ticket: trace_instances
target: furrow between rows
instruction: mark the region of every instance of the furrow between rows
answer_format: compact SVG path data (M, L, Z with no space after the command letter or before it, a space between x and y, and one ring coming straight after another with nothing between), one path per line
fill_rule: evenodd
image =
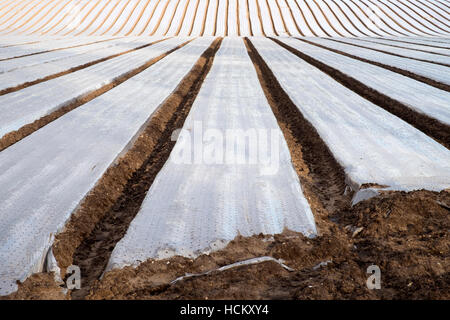
M422 113L416 112L406 105L394 99L387 95L372 88L351 76L340 71L318 60L311 56L307 55L277 39L273 38L275 42L295 55L311 64L331 77L344 86L371 102L398 117L429 136L450 150L450 130L449 125L441 122ZM313 44L315 43L307 42Z
M84 276L84 280L82 289L73 293L72 298L79 299L89 293L90 286L99 278L104 271L110 255L115 245L127 231L129 224L137 213L144 198L155 177L168 158L175 143L171 139L173 131L182 126L189 111L212 64L214 56L220 45L221 39L216 39L203 53L189 72L181 81L174 92L169 96L165 100L147 123L133 145L120 159L117 164L109 169L102 177L95 187L84 200L82 205L66 227L65 231L57 236L54 250L57 261L63 269L73 263L80 266Z

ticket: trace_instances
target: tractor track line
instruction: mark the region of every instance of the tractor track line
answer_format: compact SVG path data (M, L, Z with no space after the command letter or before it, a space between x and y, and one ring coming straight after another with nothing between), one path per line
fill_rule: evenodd
M53 249L59 265L64 269L73 263L80 266L83 276L82 289L71 293L73 299L83 299L89 292L91 286L101 275L105 269L111 253L117 243L125 234L129 225L138 212L143 201L157 174L167 160L175 143L171 138L173 131L182 126L201 87L203 82L211 67L216 53L223 39L217 38L204 52L190 71L181 81L174 92L157 109L131 148L119 159L117 164L110 167L84 200L79 210L74 214L63 232L57 235Z
M445 7L449 10L450 10L450 6L449 6L446 4L438 0L434 0L438 3L444 7ZM445 9L428 0L429 3L433 3L434 6L438 7L442 10L444 11Z
M293 165L300 180L302 188L309 203L316 219L321 218L347 207L351 200L351 192L344 196L347 185L346 180L346 174L316 130L310 122L305 119L301 112L283 89L273 73L255 48L250 39L244 38L245 44L256 71L267 100L273 112L282 131L289 148Z
M409 71L385 64L367 59L356 56L342 51L324 46L301 38L296 38L296 39L332 52L367 63L386 69L390 71L395 72L415 80L429 85L442 90L450 92L450 85L416 74Z
M41 35L45 35L59 25L69 14L71 10L72 7L73 9L73 4L70 0L69 2L69 9L57 22L53 23L53 18L51 19L50 23L50 27L45 32L45 27L43 28L44 30L39 33ZM54 17L55 19L56 17L56 16ZM31 33L32 34L35 32Z
M0 8L0 12L1 11L5 8L7 8L13 4L13 3L20 4L20 1L12 0L4 2ZM0 18L2 17L9 12L9 11L5 13L0 16Z
M390 55L402 58L409 59L422 62L434 64L446 67L450 67L450 64L447 64L439 62L423 59L405 56L396 53L374 48L366 47L366 46L354 43L351 43L339 40L328 38L326 40L332 41L361 48L370 50Z
M14 144L53 121L61 117L67 113L107 92L130 78L143 71L172 52L180 48L189 42L188 41L173 49L168 51L163 54L128 72L119 77L110 83L73 100L69 104L65 105L45 116L38 119L31 123L25 125L19 129L8 133L1 138L0 139L0 152ZM119 56L147 47L170 38L166 38L155 41L137 48L133 49L91 62L41 79L23 84L19 86L0 91L0 95L17 91L30 86L59 77L66 75Z
M420 40L426 42L436 44L436 43L449 44L449 42L443 41L438 41L442 39L443 38L438 38L422 37L424 38L420 38ZM449 40L450 38L448 37L446 38L443 39ZM448 47L445 48L448 49Z
M115 37L117 38L112 38L108 39L95 41L87 43L71 46L58 48L49 50L41 51L33 53L16 56L8 58L0 59L0 62L14 59L26 57L41 54L68 49L70 49L89 45L99 43L115 40L117 40L122 38L124 37Z
M410 108L406 105L388 96L373 89L361 82L328 65L317 60L312 57L301 52L274 38L270 38L275 42L301 59L317 68L341 84L359 95L365 99L380 107L416 128L447 148L450 149L450 126L446 125L435 119L415 111ZM309 41L304 41L311 44Z

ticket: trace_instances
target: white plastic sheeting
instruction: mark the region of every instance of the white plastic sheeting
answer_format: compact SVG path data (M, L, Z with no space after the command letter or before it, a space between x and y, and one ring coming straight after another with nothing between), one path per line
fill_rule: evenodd
M0 73L0 90L13 87L40 79L72 69L92 62L101 59L137 48L145 44L157 40L154 38L142 39L124 38L125 39L115 40L110 42L100 43L104 46L96 46L80 53L55 55L56 60L39 62L40 57L32 56L5 61L0 63L0 68L5 67L10 67L14 69L4 73ZM19 60L30 58L35 57L34 65L26 66L21 65ZM6 62L15 62L7 65Z
M365 183L374 183L387 186L393 190L406 190L425 189L438 191L450 187L450 151L420 131L381 108L371 103L343 86L327 75L286 50L280 50L280 46L266 38L252 38L253 43L284 89L308 121L312 124L344 169L350 186L355 190L359 190L360 186Z
M5 17L0 17L0 30L3 34L52 35L64 36L83 35L140 35L195 36L202 35L202 24L206 22L204 35L237 36L238 23L241 36L256 35L281 35L330 36L334 37L353 36L448 36L450 31L445 20L433 11L412 0L396 1L395 6L386 0L218 0L150 0L113 0L83 1L71 0L63 4L49 4L49 0L20 0L2 9ZM439 18L431 20L429 16ZM225 18L229 27L225 27Z
M138 214L132 222L124 238L116 245L109 262L108 269L137 264L150 258L167 258L174 255L193 257L199 254L222 248L238 235L249 236L261 233L268 234L280 233L286 228L312 236L316 233L315 222L309 206L302 192L298 177L292 165L289 150L259 83L256 72L248 55L242 39L236 38L225 38L217 54L210 72L206 78L181 131L199 134L199 124L204 131L205 140L193 140L192 150L194 154L192 162L186 163L176 160L185 151L191 140L185 137L178 140L169 159L155 179ZM252 129L274 131L278 148L270 147L267 152L279 158L277 163L261 161L226 162L214 161L208 163L205 158L198 160L200 146L211 149L211 144L218 148L224 145L220 140L206 138L208 130L213 130L217 134L239 129L245 132ZM225 151L223 160L232 154Z
M0 96L0 112L2 116L0 119L0 137L40 118L70 103L75 99L83 96L112 82L119 77L134 69L139 67L154 58L172 49L186 41L186 39L180 38L172 38L152 45L142 49L128 53L70 74L37 84L19 91ZM147 40L141 39L142 44L148 44Z
M433 64L432 63L419 61L407 58L399 57L369 49L357 47L352 45L321 38L310 38L310 40L323 45L327 47L342 51L358 57L377 62L394 67L415 73L424 77L432 79L445 84L450 84L450 76L449 67Z
M23 57L0 61L0 73L8 72L19 69L36 65L48 63L53 63L60 60L74 58L78 55L89 53L96 50L99 50L119 44L128 42L133 40L133 38L122 38L122 39L102 41L92 43L92 40L85 45L77 46L80 44L75 44L75 47L71 47L69 44L67 49L60 50L37 54L24 56ZM26 45L22 46L26 48Z
M425 84L391 71L351 58L335 53L295 39L285 38L280 40L309 56L334 68L374 89L375 90L403 103L414 110L439 120L443 123L450 125L450 93ZM313 42L322 43L313 39L308 39Z
M24 281L30 274L41 271L44 260L57 232L61 231L69 217L84 197L100 178L106 170L139 134L143 126L157 108L176 87L181 79L186 75L213 39L204 38L196 40L176 51L139 74L113 89L58 119L0 153L0 184L2 188L0 195L0 295L5 295L17 290L16 280Z
M372 42L365 41L361 41L361 39L339 39L339 41L364 47L372 49L379 50L391 53L395 55L400 55L406 57L427 61L433 63L440 63L450 65L450 56L445 56L413 50L404 49L399 47L394 47L384 44Z

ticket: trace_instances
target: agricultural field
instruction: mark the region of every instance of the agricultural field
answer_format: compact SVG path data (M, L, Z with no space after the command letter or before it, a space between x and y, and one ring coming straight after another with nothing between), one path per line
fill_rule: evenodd
M0 299L450 299L450 0L4 0L0 0ZM372 266L381 272L381 287L373 289L367 280ZM72 274L80 274L80 282L68 285Z

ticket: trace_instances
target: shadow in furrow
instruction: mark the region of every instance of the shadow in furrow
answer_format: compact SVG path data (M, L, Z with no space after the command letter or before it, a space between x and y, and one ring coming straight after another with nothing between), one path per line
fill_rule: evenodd
M193 40L190 40L148 61L144 64L120 76L111 82L95 90L72 100L66 105L35 121L26 125L15 131L9 132L0 139L0 152L21 140L36 131L66 114L105 93L146 69L171 53ZM159 40L140 47L102 59L90 63L88 66L80 67L76 67L75 70L63 72L65 75L93 65L133 51L147 47L163 40ZM56 78L53 74L51 77Z
M368 47L359 44L353 43L351 43L334 39L328 38L326 40L332 41L340 43L357 47L382 53L402 58L409 59L422 62L434 64L446 67L450 67L450 64L443 63L435 61L407 56L395 53L396 52L385 51L385 50Z
M156 176L168 158L175 143L171 138L173 131L183 126L185 120L208 72L211 67L216 53L220 46L222 39L218 38L205 51L190 71L182 80L175 91L169 96L150 119L142 133L126 153L115 166L110 167L94 188L84 200L79 210L72 216L63 233L57 235L53 251L60 267L64 273L66 268L73 263L81 268L82 280L82 289L72 292L72 299L83 299L89 292L91 287L102 274L106 266L112 251L117 243L123 238L131 222L137 214L146 195Z
M429 85L444 91L450 92L450 85L431 79L409 71L392 66L378 62L367 59L354 55L335 49L319 44L312 42L303 38L296 38L296 39L321 48L326 50L340 54L344 56L358 60L367 63L377 66L402 75L408 77L412 79Z
M338 82L359 95L364 98L394 115L426 134L450 150L450 127L433 118L415 111L404 104L392 98L369 87L363 83L342 72L323 63L305 54L274 38L270 38L275 42L295 55L310 64L314 66L331 77ZM309 41L300 39L299 40L315 45L315 44ZM328 50L325 46L317 45L318 46Z

